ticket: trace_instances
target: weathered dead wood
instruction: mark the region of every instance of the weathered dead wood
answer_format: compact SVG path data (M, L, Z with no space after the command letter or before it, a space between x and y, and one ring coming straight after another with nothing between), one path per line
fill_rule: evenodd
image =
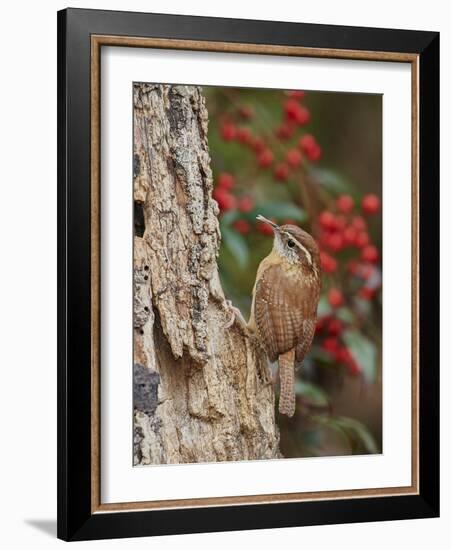
M216 262L220 240L217 203L211 198L212 182L207 136L208 115L200 88L193 86L154 85L139 83L134 85L134 190L135 212L134 263L134 415L135 444L134 461L135 465L274 458L279 456L279 435L275 420L273 388L265 383L266 357L255 342L246 336L238 323L226 328L231 315L220 284Z

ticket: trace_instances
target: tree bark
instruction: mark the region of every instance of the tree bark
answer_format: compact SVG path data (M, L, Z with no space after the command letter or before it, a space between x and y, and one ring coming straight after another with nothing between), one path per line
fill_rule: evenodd
M211 198L212 178L207 137L208 115L200 87L139 84L134 84L134 199L135 203L134 270L134 465L279 458L279 433L276 425L273 387L265 382L267 359L255 340L248 336L237 321L227 329L232 313L221 288L216 261L220 242L217 203Z

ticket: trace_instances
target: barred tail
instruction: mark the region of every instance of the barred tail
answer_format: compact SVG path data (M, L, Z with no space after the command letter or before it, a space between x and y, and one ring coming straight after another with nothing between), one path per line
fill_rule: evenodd
M280 395L279 404L279 412L290 417L294 415L296 403L295 398L295 371L294 367L295 357L295 350L293 349L279 356Z

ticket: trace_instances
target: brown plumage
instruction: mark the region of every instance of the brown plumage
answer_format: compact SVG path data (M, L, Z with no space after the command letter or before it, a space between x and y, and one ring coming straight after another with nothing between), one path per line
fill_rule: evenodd
M293 225L278 226L260 216L259 219L271 224L274 229L274 244L272 252L260 263L254 287L251 315L248 325L258 336L271 361L279 360L279 370L281 383L279 409L282 414L293 416L295 409L294 376L294 362L301 363L309 350L315 331L317 306L320 292L319 250L314 240L308 233Z

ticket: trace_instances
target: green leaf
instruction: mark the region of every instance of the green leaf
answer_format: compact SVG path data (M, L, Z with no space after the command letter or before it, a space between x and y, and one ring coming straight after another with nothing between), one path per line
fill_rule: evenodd
M374 438L366 426L362 423L354 419L347 417L338 417L336 420L337 424L352 438L356 438L363 446L369 453L375 454L379 453L379 449L376 442Z
M334 193L349 193L353 194L354 190L349 182L335 172L331 170L322 168L311 168L310 172L316 181L330 191Z
M336 365L335 361L330 353L318 346L313 346L310 351L309 354L309 358L318 361L327 365ZM307 357L306 360L308 359Z
M374 383L376 376L376 358L377 354L375 344L363 335L363 334L356 330L346 330L342 336L344 341L352 354L362 369L362 371L367 382Z
M239 267L243 268L247 266L249 259L249 249L246 240L238 233L225 224L221 224L221 230L222 240L224 244L229 251L234 257L238 263Z
M220 217L221 224L227 225L230 225L238 219L240 213L236 210L229 210Z
M290 219L299 222L305 221L307 217L305 211L292 203L286 202L269 202L257 206L252 214L260 214L268 218L274 218L279 221Z
M342 307L337 310L336 315L340 320L346 323L353 323L355 318L353 313L349 308L345 307Z
M372 434L364 424L352 418L340 416L323 416L317 415L312 417L316 422L333 430L345 436L351 446L354 453L358 451L360 445L366 452L373 454L381 452Z
M320 298L317 309L317 313L318 317L322 317L330 315L332 311L332 309L328 301L327 296L323 295Z
M306 399L310 403L317 406L323 407L327 407L329 404L328 396L321 388L311 383L303 381L297 380L295 386L295 391L297 395L300 395Z

